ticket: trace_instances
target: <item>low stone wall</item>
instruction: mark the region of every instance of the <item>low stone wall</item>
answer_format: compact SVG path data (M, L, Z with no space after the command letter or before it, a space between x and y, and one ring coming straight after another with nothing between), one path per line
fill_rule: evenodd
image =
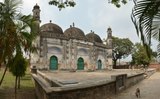
M113 82L111 82L103 85L90 87L88 88L76 89L67 91L53 92L47 95L49 96L48 99L55 99L53 98L58 99L106 99L108 97L113 96L111 95L115 94L115 83Z
M109 81L105 81L107 80L98 83L94 83L86 85L77 86L71 85L73 86L60 86L54 87L50 85L50 82L46 81L42 76L42 78L39 76L35 74L32 75L35 82L35 86L38 99L109 99L109 97L114 95L131 86L134 85L144 79L144 77L143 73L137 73L139 74L127 76L126 74L113 75L111 78L113 78Z
M79 87L72 88L74 87L67 88L63 87L50 87L46 85L49 83L45 82L41 81L43 80L37 80L40 78L38 78L34 75L32 75L35 81L35 86L38 99L107 99L107 97L109 97L115 94L116 93L115 86L115 81L113 81L103 84L103 81L101 85L96 85L96 84L92 86L93 85L88 85L88 87L85 86L81 87L77 88Z
M147 69L145 72L145 77L149 77L156 72L156 69L154 68L149 68L151 69Z
M160 63L151 63L150 65L149 63L149 68L154 68L158 71L160 71Z
M132 75L128 77L127 76L126 85L125 87L127 88L136 84L144 79L144 73L141 73L136 75Z
M118 65L116 66L112 67L115 69L129 69L129 65Z

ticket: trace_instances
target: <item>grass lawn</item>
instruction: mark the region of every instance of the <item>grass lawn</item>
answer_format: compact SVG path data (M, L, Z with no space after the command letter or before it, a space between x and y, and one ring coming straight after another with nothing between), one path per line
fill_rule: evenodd
M4 79L2 83L1 89L2 88L6 88L4 89L9 88L14 88L15 82L15 76L13 76L11 72L7 71ZM34 85L32 81L31 76L29 69L27 69L26 74L25 76L21 78L21 88L24 89L29 89L32 88L30 89L34 88ZM4 69L1 69L0 72L0 80L4 71Z
M35 93L34 84L31 77L30 71L31 70L27 69L26 74L25 76L21 78L20 88L21 87L18 91L17 89L17 97L18 95L17 99L36 99ZM7 71L1 86L0 87L0 99L14 99L14 95L15 97L14 92L15 80L15 76L13 76L11 72ZM4 68L1 68L0 71L0 80L4 71Z

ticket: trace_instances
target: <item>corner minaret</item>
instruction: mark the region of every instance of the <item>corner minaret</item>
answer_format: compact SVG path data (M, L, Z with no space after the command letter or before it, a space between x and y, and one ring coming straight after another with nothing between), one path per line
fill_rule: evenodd
M33 8L32 13L33 11L33 16L36 20L40 22L40 10L41 12L39 5L37 3Z
M33 8L32 13L33 11L33 18L34 18L36 22L35 21L35 25L36 29L35 27L35 33L36 31L39 36L40 28L40 22L41 24L40 15L40 10L41 12L40 7L37 3Z
M110 69L112 69L112 49L113 51L112 42L112 31L110 27L107 29L107 38L106 43L108 51L107 52L108 56L107 54L108 60L108 64Z
M107 35L108 33L107 38L107 45L109 49L112 49L112 31L110 27L107 29Z
M34 42L35 47L39 50L37 52L39 53L33 54L31 56L32 58L31 63L34 63L32 64L37 63L40 61L40 49L41 51L40 46L40 38L41 40L40 35L40 21L41 23L40 18L40 8L37 3L33 8L32 13L33 11L33 17L35 21L34 24L34 32L37 33L37 36Z

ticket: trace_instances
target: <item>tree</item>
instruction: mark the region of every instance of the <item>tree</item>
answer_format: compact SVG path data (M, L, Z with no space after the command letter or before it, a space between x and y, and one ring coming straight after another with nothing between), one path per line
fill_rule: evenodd
M130 55L133 47L133 43L127 38L121 38L123 39L116 37L112 37L113 43L113 56L112 54L113 60L113 65L115 68L116 64L116 63L118 59L125 58L129 55Z
M132 54L132 63L136 65L143 65L144 68L148 67L148 66L151 61L151 59L149 58L145 49L144 46L143 47L140 43L136 43ZM154 55L155 51L154 53L150 48L149 50L149 51L152 56L152 52ZM154 57L153 55L152 58Z
M19 53L15 53L17 54L13 57L15 58L13 58L9 61L7 65L8 65L9 69L14 76L16 76L15 81L15 95L17 92L17 88L20 88L20 77L24 76L25 74L26 69L28 64L26 59L24 58L22 53L21 52Z
M32 30L34 30L33 26L35 23L35 21L31 15L23 15L18 11L18 7L22 4L21 0L4 0L4 2L1 2L0 5L1 5L0 8L0 49L1 47L0 54L0 63L5 62L8 64L14 58L16 53L21 53L24 51L30 51L31 48L34 47L33 42L37 34ZM9 65L6 65L6 67L0 82L0 86L2 82L4 77L7 70L7 66Z
M156 39L159 43L160 41L160 28L159 30L160 22L160 0L134 0L135 5L134 6L133 10L132 11L132 15L131 17L137 31L138 36L140 37L143 44L146 47L147 51L147 52L150 58L149 50L150 50L149 46L151 45L151 41L152 39ZM158 56L160 56L160 43L158 46Z

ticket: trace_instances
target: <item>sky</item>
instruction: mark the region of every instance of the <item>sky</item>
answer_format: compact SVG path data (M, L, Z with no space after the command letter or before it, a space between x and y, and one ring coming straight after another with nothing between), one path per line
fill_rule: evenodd
M112 28L112 35L116 37L123 38L129 38L133 43L140 42L140 41L136 33L135 27L134 26L131 20L131 12L133 7L133 3L134 2L130 1L125 5L123 5L119 8L118 8L112 4L108 3L108 0L75 0L76 4L75 7L70 7L63 9L60 12L58 8L52 5L49 5L48 2L50 0L23 0L23 5L21 6L21 10L23 14L32 14L32 11L33 7L36 3L40 6L41 12L40 14L41 24L42 25L49 22L51 19L53 24L54 23L60 26L63 30L64 32L74 21L75 27L76 27L80 28L85 34L90 33L91 29L93 31L100 36L102 40L105 38L107 38L107 28L110 27ZM154 42L152 42L154 46L152 46L153 50L156 50L156 43Z
M89 33L92 30L102 38L100 39L106 38L107 32L106 32L108 27L110 27L112 28L113 36L119 37L122 38L129 38L131 41L136 42L134 41L138 42L139 40L136 33L135 29L130 17L133 5L133 2L129 2L129 3L125 5L120 8L116 8L114 5L110 4L109 4L107 0L76 0L76 6L72 8L72 7L64 9L63 8L60 12L59 9L57 7L50 5L48 5L48 1L50 0L23 0L22 13L25 14L32 14L32 11L33 7L36 3L40 6L41 12L41 25L42 25L49 22L49 20L52 20L52 22L60 26L63 30L64 31L74 22L76 27L77 27L83 30L85 34Z

